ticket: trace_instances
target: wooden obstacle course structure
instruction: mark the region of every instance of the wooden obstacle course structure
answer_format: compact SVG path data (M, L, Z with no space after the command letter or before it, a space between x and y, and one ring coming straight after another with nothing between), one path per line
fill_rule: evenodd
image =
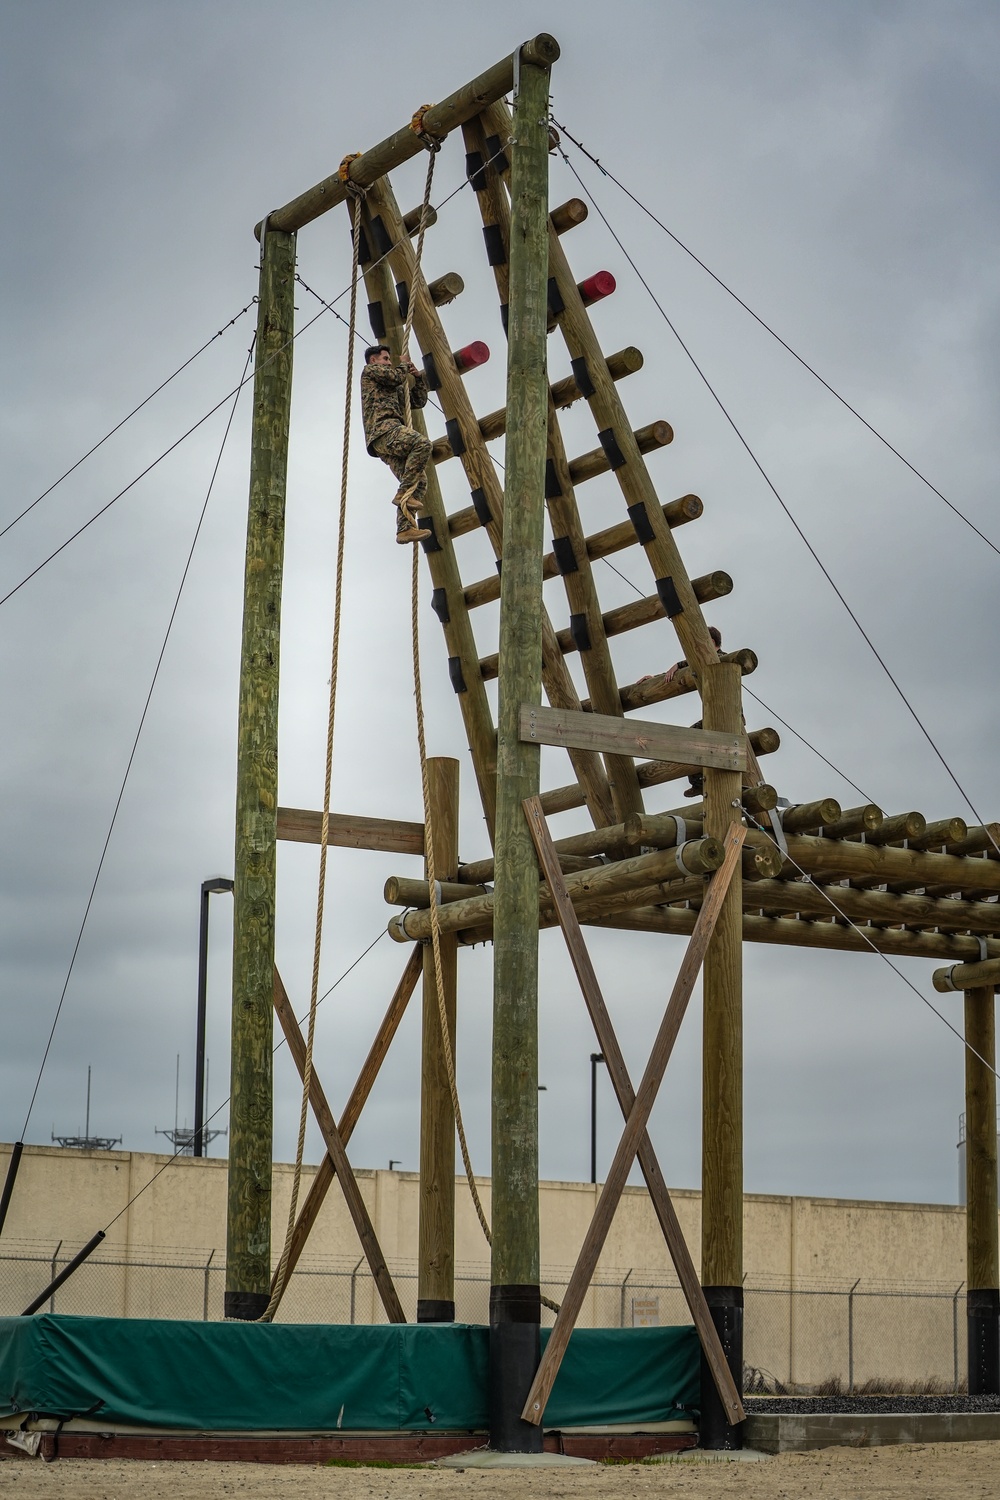
M572 270L562 241L587 215L579 199L548 210L549 74L559 46L541 35L422 116L439 140L460 129L508 342L508 403L477 417L464 382L470 365L450 347L440 311L464 289L456 271L426 282L411 240L420 216L400 211L388 174L422 148L406 127L297 198L260 223L261 275L240 704L227 1313L256 1318L270 1297L270 1008L276 1008L301 1073L304 1047L274 965L275 839L320 842L324 813L277 806L277 692L282 536L290 401L295 232L360 189L361 264L373 330L398 358L407 311L446 423L432 441L423 550L493 856L460 867L457 853L458 763L430 762L430 815L438 883L434 916L427 878L392 877L385 898L410 909L389 922L395 940L424 945L439 926L452 1048L460 946L494 942L491 1441L496 1448L537 1450L552 1367L573 1326L572 1300L540 1374L537 1185L537 943L542 926L561 925L626 1119L623 1156L636 1152L706 1351L701 1441L716 1448L738 1446L742 1360L742 944L746 941L946 960L966 996L969 1173L970 1389L997 1390L999 1377L993 997L1000 951L1000 824L979 828L819 799L783 809L757 763L781 744L773 728L745 729L740 679L758 664L751 649L719 654L700 607L733 590L725 571L689 578L676 535L704 513L697 495L661 502L643 458L673 438L665 419L632 428L618 386L642 370L642 353L631 346L605 356L587 310L596 284ZM584 924L692 937L688 978L705 932L703 1026L703 1217L700 1285L681 1237L582 937ZM335 1175L340 1177L389 1318L403 1316L352 1175L345 1148L421 970L423 990L418 1318L439 1322L454 1318L454 1118L433 966L415 947L348 1105L337 1123L314 1074L309 1093L329 1151L299 1213L290 1255L293 1267ZM673 624L687 666L629 684L618 683L609 642L620 633L657 625L656 661L665 659L662 620ZM330 813L328 843L416 855L425 853L425 824ZM603 612L592 564L627 548L641 547L652 572L652 593L634 604ZM575 490L608 474L623 498L626 517L588 536ZM701 696L703 724L692 731L626 716L695 691ZM456 544L476 530L485 531L498 572L465 584ZM569 457L558 412L585 403L595 419L597 447ZM662 813L645 810L647 790L700 775L703 799ZM573 780L540 790L540 744L565 748ZM500 599L499 651L480 652L471 612ZM586 806L593 830L552 839L546 819ZM546 342L553 332L564 340L572 376L549 382ZM470 502L448 513L437 470L464 475ZM570 627L556 630L542 594L561 579ZM572 1284L576 1303L597 1258L589 1238ZM503 485L487 444L506 437ZM495 722L484 684L499 679L499 713ZM576 655L588 695L582 698L568 664ZM513 119L503 96L515 89Z

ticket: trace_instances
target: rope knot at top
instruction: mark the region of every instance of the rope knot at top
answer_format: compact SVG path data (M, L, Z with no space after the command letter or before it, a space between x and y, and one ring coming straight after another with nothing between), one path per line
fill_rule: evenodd
M337 175L344 184L349 197L362 199L367 196L368 189L353 181L350 174L351 163L361 157L362 153L358 152L345 155L340 164Z
M417 137L423 147L432 153L439 151L444 142L445 137L437 137L425 128L424 118L428 110L433 108L433 104L424 104L415 111L411 119L409 127Z

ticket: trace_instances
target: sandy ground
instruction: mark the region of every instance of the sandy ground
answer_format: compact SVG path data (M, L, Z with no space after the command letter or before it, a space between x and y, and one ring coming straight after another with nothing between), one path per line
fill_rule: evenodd
M322 1467L288 1465L60 1460L51 1464L21 1458L0 1462L0 1495L58 1498L62 1500L214 1500L218 1497L236 1497L240 1500L321 1500L457 1500L470 1494L485 1500L532 1496L550 1500L643 1500L665 1494L696 1500L739 1496L743 1500L869 1500L869 1496L904 1500L993 1500L1000 1495L1000 1442L901 1446L863 1450L833 1448L807 1454L789 1454L756 1463L685 1466L675 1464L599 1465L584 1469L491 1472Z

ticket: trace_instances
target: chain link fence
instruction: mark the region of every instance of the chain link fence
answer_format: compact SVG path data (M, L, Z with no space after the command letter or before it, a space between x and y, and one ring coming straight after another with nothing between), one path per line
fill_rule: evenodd
M745 1383L748 1393L792 1393L930 1389L956 1392L965 1388L966 1332L964 1285L950 1291L873 1287L857 1281L852 1287L745 1286ZM44 1311L95 1316L222 1320L226 1266L214 1251L187 1255L168 1252L144 1260L98 1251L49 1299ZM278 1315L283 1322L382 1323L387 1319L365 1261L353 1265L301 1262L291 1279ZM688 1324L691 1320L680 1286L659 1275L631 1271L593 1282L578 1322L581 1327L632 1327ZM18 1315L66 1265L76 1247L26 1247L0 1253L0 1315ZM489 1277L485 1267L455 1276L456 1319L461 1323L488 1323ZM412 1265L394 1268L393 1277L407 1320L416 1318L417 1278ZM569 1274L554 1273L542 1283L542 1293L558 1303L564 1295ZM555 1315L543 1306L543 1326L551 1326Z

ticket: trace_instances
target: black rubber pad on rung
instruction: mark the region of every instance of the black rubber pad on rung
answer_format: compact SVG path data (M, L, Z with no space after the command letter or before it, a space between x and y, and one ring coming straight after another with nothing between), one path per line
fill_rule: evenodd
M544 496L546 500L560 497L563 493L553 460L550 458L546 460L544 490Z
M682 613L683 608L672 577L656 578L656 587L658 595L667 615L672 618Z
M635 531L637 539L640 544L646 545L654 540L655 534L644 502L641 501L627 508L627 513Z
M486 138L487 161L490 167L498 172L503 173L509 170L509 161L503 149L501 140L498 135L491 135Z
M406 283L401 281L397 283L395 287L400 318L405 322L409 307L409 290Z
M446 431L452 451L454 457L459 458L465 453L466 447L459 423L456 418L446 419Z
M475 151L466 154L466 175L472 187L475 192L485 191L487 186L484 158L481 152Z
M386 338L386 325L381 301L376 301L368 304L368 316L373 335L380 342Z
M374 216L371 222L372 233L377 253L381 256L387 255L393 248L393 242L388 232L381 216Z
M467 687L462 670L461 659L456 656L449 658L448 663L449 677L454 691L459 694L467 691Z
M359 240L358 244L359 258L359 265L364 266L370 263L372 259L372 252L364 229L362 227L359 232Z
M572 639L578 651L585 652L591 650L591 642L586 615L583 613L571 615L569 628Z
M504 265L507 261L507 253L501 228L496 224L483 226L483 233L487 251L488 263L492 266Z
M505 335L508 335L509 308L509 304L503 302L500 306L501 321Z
M559 315L566 308L555 277L549 277L547 285L547 298L549 311L554 317Z
M553 537L552 546L553 553L559 573L564 576L579 570L579 565L569 536Z
M428 529L431 534L420 543L426 554L443 550L437 538L433 519L421 511L417 516L416 524L422 529Z
M598 437L612 470L616 470L625 465L627 460L621 450L612 427L599 432Z
M595 395L595 388L590 376L586 358L582 356L571 361L571 368L575 382L582 396L587 399Z
M441 384L433 354L430 352L424 355L422 360L427 384L429 391L435 391L439 389Z
M448 607L447 592L444 587L434 588L432 593L430 603L433 611L443 625L450 622L450 612Z
M471 493L471 500L478 519L483 526L488 526L493 518L484 489L476 488Z

